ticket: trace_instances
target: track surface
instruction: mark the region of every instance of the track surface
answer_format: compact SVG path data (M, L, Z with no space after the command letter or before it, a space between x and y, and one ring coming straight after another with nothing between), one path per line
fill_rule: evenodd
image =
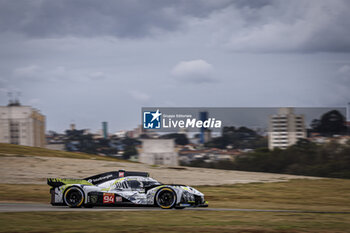
M52 206L48 204L30 203L0 203L0 212L41 212L39 211L48 212L46 211L53 212L70 212L75 211L73 212L92 211L168 211L170 210L164 210L159 208L151 207L105 207L83 208L72 208L57 206ZM313 211L291 210L278 210L256 209L236 209L214 208L186 208L182 210L178 210L172 209L171 211L182 211L187 210L202 211L224 211L247 212L274 212L297 213L314 213L337 214L350 214L350 212L330 211Z

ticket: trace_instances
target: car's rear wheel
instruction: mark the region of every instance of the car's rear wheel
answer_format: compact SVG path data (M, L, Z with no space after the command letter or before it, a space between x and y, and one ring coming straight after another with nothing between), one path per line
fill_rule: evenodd
M84 201L84 194L82 190L80 188L76 187L70 187L65 191L64 196L64 201L66 205L72 208L76 208L81 207Z
M176 203L176 195L174 191L172 189L168 188L164 188L160 190L159 190L156 196L156 204L160 207L164 209L169 209L174 207Z

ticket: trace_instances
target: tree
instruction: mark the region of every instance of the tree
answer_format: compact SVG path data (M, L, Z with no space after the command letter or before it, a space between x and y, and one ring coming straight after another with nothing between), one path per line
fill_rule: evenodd
M313 120L311 126L313 130L313 132L317 132L321 134L323 136L330 137L328 136L338 135L342 135L346 133L347 129L346 125L345 124L345 118L340 112L336 110L332 110L322 115L321 119L317 121L317 119Z
M220 137L214 138L209 142L204 145L208 147L219 148L223 149L230 145L234 148L243 149L244 149L248 148L253 149L261 147L266 147L267 145L267 139L263 137L253 130L249 128L245 127L236 128L232 126L230 127L224 127L222 131L222 136Z
M136 150L135 146L131 145L130 146L126 146L126 147L123 154L123 158L126 159L130 159L130 156L135 155L139 154L138 153L137 148Z
M350 141L342 146L334 141L323 145L318 145L305 139L300 140L294 145L284 150L278 149L271 151L263 149L256 150L253 152L242 155L235 159L233 166L233 169L239 170L252 171L266 172L281 173L301 175L341 178L350 178Z
M185 145L189 144L189 141L186 135L186 134L173 133L171 134L162 135L161 138L166 139L175 139L175 143L178 145Z

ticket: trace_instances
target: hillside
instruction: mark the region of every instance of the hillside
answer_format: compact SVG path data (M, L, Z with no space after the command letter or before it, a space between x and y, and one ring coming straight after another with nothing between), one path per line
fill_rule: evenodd
M121 160L116 158L97 155L83 153L77 152L68 152L64 151L52 150L44 148L37 147L33 147L17 145L4 143L0 143L0 156L7 156L11 155L11 156L15 155L19 156L23 155L30 156L34 156L57 157L67 158L84 159L102 160L113 161L121 161L128 162L125 160Z
M48 177L57 177L82 178L101 173L121 169L135 171L144 171L149 172L151 176L164 183L180 183L190 185L217 185L243 183L262 182L274 182L285 181L304 178L311 179L319 179L314 177L297 176L278 174L223 170L202 168L184 167L174 167L150 165L139 163L133 163L121 160L100 156L78 153L63 152L39 148L35 148L4 144L0 144L0 175L2 178L2 183L15 184L45 184Z

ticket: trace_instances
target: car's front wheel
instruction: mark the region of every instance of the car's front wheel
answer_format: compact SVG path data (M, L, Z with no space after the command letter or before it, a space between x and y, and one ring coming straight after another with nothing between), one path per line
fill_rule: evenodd
M84 194L82 190L80 188L76 187L70 187L65 191L64 196L64 201L66 205L72 208L76 208L81 207L84 201Z
M160 207L164 209L169 209L174 207L176 203L176 195L174 191L172 189L168 188L164 188L160 190L159 190L156 196L156 204Z

